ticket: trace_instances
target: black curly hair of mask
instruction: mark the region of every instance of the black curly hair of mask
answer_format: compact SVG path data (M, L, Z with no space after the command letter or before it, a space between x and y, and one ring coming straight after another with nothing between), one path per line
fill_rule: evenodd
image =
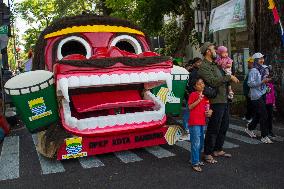
M82 14L82 15L66 17L54 20L49 26L42 31L35 46L35 51L33 61L33 70L44 69L45 69L45 56L44 52L47 40L43 38L45 35L61 30L65 28L76 26L98 25L107 25L120 26L127 27L138 30L144 32L139 27L126 20L121 19L112 17L101 16L93 14ZM150 41L147 35L145 33L145 38L150 45Z

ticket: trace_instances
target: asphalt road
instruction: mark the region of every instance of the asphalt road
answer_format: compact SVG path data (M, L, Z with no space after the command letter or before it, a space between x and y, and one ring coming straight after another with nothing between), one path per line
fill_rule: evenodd
M233 157L230 159L219 158L217 164L211 165L206 164L203 169L202 173L192 172L189 160L188 142L183 142L173 146L163 145L159 147L144 149L131 150L127 152L106 154L97 156L96 159L89 158L82 160L70 160L59 162L52 162L44 160L37 155L34 145L32 136L24 129L19 129L13 132L11 136L5 142L0 145L0 189L19 188L117 188L132 188L130 189L147 188L163 189L172 188L214 188L218 189L227 188L231 189L236 188L279 189L284 188L284 142L282 137L278 138L278 141L271 145L258 143L253 144L249 142L242 130L244 123L240 121L234 121L230 129L230 137L227 138L227 146L226 151L232 153ZM19 147L11 150L14 152L8 153L6 147L9 142ZM277 135L284 136L284 130L280 128L275 131Z

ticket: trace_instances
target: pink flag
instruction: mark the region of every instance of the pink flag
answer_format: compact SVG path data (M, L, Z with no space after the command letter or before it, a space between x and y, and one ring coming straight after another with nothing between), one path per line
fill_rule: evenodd
M272 10L273 12L274 20L274 24L278 24L280 19L278 12L276 7L275 6Z

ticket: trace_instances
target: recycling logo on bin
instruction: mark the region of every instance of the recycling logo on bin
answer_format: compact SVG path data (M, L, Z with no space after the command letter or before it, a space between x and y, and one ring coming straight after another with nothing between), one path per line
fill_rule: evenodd
M31 121L34 121L50 115L52 114L52 110L46 111L47 108L44 101L43 97L41 97L39 98L28 101L28 104L31 111L34 115L34 116L29 117L30 122Z

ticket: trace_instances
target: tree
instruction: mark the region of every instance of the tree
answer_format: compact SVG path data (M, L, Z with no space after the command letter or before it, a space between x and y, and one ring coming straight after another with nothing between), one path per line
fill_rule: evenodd
M26 21L30 28L25 32L24 39L26 43L24 44L25 48L25 52L27 52L34 46L39 35L42 30L49 25L55 16L57 15L56 12L54 4L55 4L55 0L25 0L20 3L16 3L15 6L15 13L19 16Z
M67 0L55 0L54 4L55 8L55 13L56 13L55 17L61 17L71 15L77 15L82 13L83 12L95 11L96 4L96 0L71 0L73 1Z
M191 7L192 0L146 0L123 0L119 1L115 0L106 0L106 5L114 11L111 15L117 16L132 20L142 27L149 34L154 36L162 33L171 32L173 37L168 35L168 37L175 40L167 41L172 44L168 44L168 49L170 45L172 47L165 52L170 52L172 56L179 54L183 54L186 46L191 38L191 34L194 26L194 11ZM164 23L164 19L165 15L170 15L173 20L168 25ZM179 28L174 20L178 16L182 18L181 22L183 22ZM177 28L173 29L177 32L172 32L173 23Z
M30 27L25 33L23 38L25 41L25 52L28 52L35 44L41 31L49 25L54 19L66 16L82 14L82 12L105 13L105 14L110 13L110 9L105 6L105 0L71 0L73 1L67 0L25 0L20 3L15 4L15 14L25 20Z
M150 35L155 36L163 34L167 34L167 37L172 40L168 41L170 49L165 52L169 55L175 56L177 54L182 54L192 35L191 34L194 25L193 19L194 11L190 7L192 0L133 0L71 0L73 1L65 0L24 0L23 2L16 4L17 13L25 20L26 20L31 27L26 32L24 38L26 40L25 47L25 51L28 51L35 43L39 34L53 19L64 16L81 14L83 12L91 12L99 14L108 15L128 19L136 23ZM176 33L171 32L171 27L164 23L164 15L170 15L173 20L178 16L181 17L181 25L175 28ZM174 24L177 23L173 21L169 24ZM174 36L168 36L170 32Z

